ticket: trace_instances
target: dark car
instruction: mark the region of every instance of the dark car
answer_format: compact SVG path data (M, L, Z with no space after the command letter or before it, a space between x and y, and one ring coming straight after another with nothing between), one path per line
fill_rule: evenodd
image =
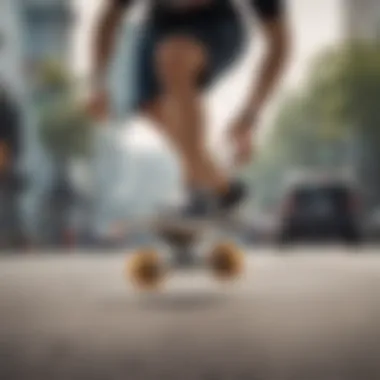
M289 243L304 240L313 240L317 241L334 240L338 239L350 243L357 243L361 241L360 220L360 205L358 192L352 185L343 181L335 180L319 180L312 181L304 181L290 187L286 193L282 207L279 228L279 237L280 243Z
M376 244L380 243L380 209L378 206L367 218L364 229L365 231L366 240L367 240L371 243L376 243Z

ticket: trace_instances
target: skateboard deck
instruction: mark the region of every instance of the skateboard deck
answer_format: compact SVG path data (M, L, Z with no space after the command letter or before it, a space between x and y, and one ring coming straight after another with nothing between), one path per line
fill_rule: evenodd
M152 238L151 243L137 248L127 260L127 278L140 288L155 289L164 282L170 272L174 270L187 269L206 268L219 279L224 280L236 279L242 272L244 265L243 250L231 235L239 226L238 219L224 218L200 220L192 220L156 218L133 224L136 230L145 232Z

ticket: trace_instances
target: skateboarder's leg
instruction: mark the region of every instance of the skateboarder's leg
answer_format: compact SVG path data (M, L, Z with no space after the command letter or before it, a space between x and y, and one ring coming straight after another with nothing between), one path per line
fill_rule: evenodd
M196 187L204 187L217 192L223 192L228 186L228 180L214 163L207 149L206 144L204 119L201 90L199 84L200 77L207 68L207 53L201 44L187 37L172 37L160 43L156 50L156 68L159 81L163 91L158 98L145 107L145 113L159 122L160 126L181 157L188 183Z
M243 31L239 22L232 18L211 27L208 22L195 25L188 25L178 30L164 31L153 28L147 28L142 35L142 42L136 52L137 61L136 88L134 105L135 109L147 116L171 144L178 154L184 170L184 176L189 187L190 203L197 204L204 204L205 195L204 190L212 196L212 203L221 203L221 207L225 209L241 198L241 186L234 183L218 168L207 149L205 123L203 112L202 93L220 78L232 65L243 50Z
M181 151L181 147L177 145L177 139L165 122L163 108L160 102L157 101L150 104L144 108L143 113L153 124L160 132L166 136L173 148L180 152ZM229 191L225 192L221 198L220 196L220 207L227 209L237 203L244 196L245 190L240 183L233 182L229 184ZM183 159L182 164L187 187L189 190L193 189L197 189L199 182L196 171L194 171L190 160ZM189 195L197 197L197 194L190 191Z
M176 137L176 133L173 133L172 129L166 123L163 110L162 102L156 101L151 103L145 107L142 113L146 118L152 122L153 127L167 139L167 141L172 148L178 155L180 159L183 173L183 178L188 189L195 189L204 187L202 180L199 177L198 173L191 160L192 159L187 159L187 156L182 154L181 145ZM208 188L212 188L212 186L208 186ZM205 178L208 180L210 178Z
M167 125L166 126L164 115L163 115L161 103L158 101L153 101L142 110L142 115L148 119L159 133L165 137L168 143L175 152L179 155L180 151L178 147L177 142ZM188 188L194 187L197 182L197 176L193 172L191 165L187 165L187 162L180 156L183 175L185 181Z

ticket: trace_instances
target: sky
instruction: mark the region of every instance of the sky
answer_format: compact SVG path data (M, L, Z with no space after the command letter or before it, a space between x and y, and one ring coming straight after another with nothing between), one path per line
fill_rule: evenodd
M285 78L278 90L277 94L268 105L265 111L259 127L265 131L284 93L290 88L300 88L305 77L311 59L323 48L338 43L342 37L342 0L288 0L290 21L293 38L293 47L292 58L288 66ZM213 89L207 99L209 105L208 122L210 129L211 140L218 144L228 123L238 111L247 90L247 83L254 81L257 64L262 50L260 37L258 33L246 58L226 78ZM77 26L73 35L73 68L78 75L86 75L90 67L89 52L92 30L94 22L104 0L72 0L77 13ZM158 135L154 133L150 125L140 119L135 119L126 122L125 137L130 144L142 147L160 146L162 142Z

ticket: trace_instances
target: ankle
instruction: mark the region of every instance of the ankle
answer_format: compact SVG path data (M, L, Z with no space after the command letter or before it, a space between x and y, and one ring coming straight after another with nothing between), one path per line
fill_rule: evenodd
M224 179L226 180L222 180L214 187L213 191L219 196L224 196L224 195L229 193L230 190L232 185L232 181L230 180Z

